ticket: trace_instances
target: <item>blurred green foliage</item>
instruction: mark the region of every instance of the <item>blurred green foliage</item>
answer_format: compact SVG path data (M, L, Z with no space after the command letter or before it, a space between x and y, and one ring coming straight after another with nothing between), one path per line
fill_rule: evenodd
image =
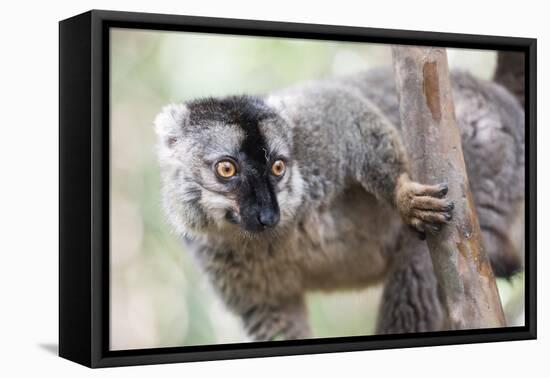
M220 302L197 267L164 220L160 205L158 169L154 152L155 140L152 123L155 116L165 104L201 97L245 93L261 94L306 80L355 72L391 62L390 48L384 45L232 36L119 29L112 29L111 34L111 270L111 349L124 349L239 342L245 341L245 336L238 321ZM315 337L323 337L372 334L374 327L377 307L382 289L376 287L361 291L331 294L313 293L307 298ZM468 69L480 77L489 78L494 70L495 56L494 52L449 50L449 64ZM522 274L513 283L498 282L504 302L514 304L514 322L522 322L523 300Z

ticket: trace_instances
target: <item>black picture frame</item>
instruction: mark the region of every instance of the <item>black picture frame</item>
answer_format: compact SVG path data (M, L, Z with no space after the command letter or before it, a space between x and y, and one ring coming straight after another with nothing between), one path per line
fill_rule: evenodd
M100 367L300 354L332 352L532 339L536 336L536 39L335 26L214 18L94 10L59 22L59 121L60 125L59 148L60 159L59 290L59 356L90 367ZM189 346L117 351L109 351L109 105L109 31L110 27L312 39L518 51L525 53L526 93L526 199L525 214L526 239L525 326L519 327L395 335L385 335L197 346Z

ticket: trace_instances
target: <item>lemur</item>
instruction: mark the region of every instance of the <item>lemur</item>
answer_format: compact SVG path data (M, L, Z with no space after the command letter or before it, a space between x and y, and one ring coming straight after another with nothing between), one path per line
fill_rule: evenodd
M446 316L426 245L416 234L436 233L451 219L454 205L446 196L447 188L444 182L428 185L411 180L407 155L401 139L398 100L391 69L376 69L351 76L309 82L262 96L247 95L199 99L165 107L155 120L162 187L162 202L168 221L194 256L229 309L239 315L251 340L298 339L312 337L304 298L305 292L359 289L380 283L385 285L377 323L377 334L446 330ZM521 263L509 234L524 202L524 112L518 101L504 88L492 82L479 80L465 72L453 72L452 79L457 123L460 129L467 170L483 236L483 241L496 275L508 277L520 268Z

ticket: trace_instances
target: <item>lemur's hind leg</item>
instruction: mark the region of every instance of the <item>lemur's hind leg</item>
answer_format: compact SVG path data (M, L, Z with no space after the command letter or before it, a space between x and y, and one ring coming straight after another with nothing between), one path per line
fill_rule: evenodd
M401 235L398 249L395 253L391 271L387 277L377 321L377 333L381 334L437 331L446 329L446 313L438 292L438 286L426 243L419 240L412 232L404 229Z

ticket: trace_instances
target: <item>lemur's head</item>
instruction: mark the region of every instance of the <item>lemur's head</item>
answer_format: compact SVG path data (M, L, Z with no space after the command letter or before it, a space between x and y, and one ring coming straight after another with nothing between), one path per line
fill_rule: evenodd
M290 129L285 120L259 97L233 96L219 99L213 98L197 100L184 104L166 106L156 119L155 125L159 140L158 151L162 174L163 203L170 221L177 231L187 235L224 232L250 235L270 229L279 229L291 221L301 201L303 183L297 162L293 161Z

